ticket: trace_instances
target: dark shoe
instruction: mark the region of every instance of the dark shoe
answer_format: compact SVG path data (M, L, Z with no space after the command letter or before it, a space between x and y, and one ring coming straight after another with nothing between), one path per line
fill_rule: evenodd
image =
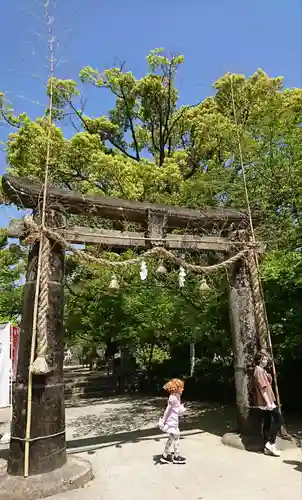
M176 464L185 464L186 462L186 458L179 456L174 456L173 459L173 463Z
M160 463L164 464L173 463L173 458L171 454L169 454L166 456L162 455L160 459Z

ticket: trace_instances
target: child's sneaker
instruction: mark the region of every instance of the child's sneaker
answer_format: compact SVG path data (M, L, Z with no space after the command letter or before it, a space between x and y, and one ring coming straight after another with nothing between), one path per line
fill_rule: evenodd
M166 455L168 456L162 455L160 459L160 463L164 464L173 463L173 458L171 454Z
M179 454L178 456L174 456L173 459L173 463L176 464L186 464L186 458L182 457Z

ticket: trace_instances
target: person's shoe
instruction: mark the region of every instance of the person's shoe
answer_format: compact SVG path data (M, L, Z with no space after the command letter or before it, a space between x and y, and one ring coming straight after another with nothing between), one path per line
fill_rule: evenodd
M174 456L173 459L173 463L176 464L185 464L186 462L186 458L182 457L179 454L178 456Z
M275 444L273 445L273 449L274 451L273 452L274 456L279 457L280 457L281 453L280 452L277 448Z
M280 457L280 451L278 450L277 449L275 444L272 444L268 442L265 446L265 450L268 450L270 454L276 457Z
M160 459L160 463L164 464L173 463L173 458L171 454L169 454L166 456L163 454Z

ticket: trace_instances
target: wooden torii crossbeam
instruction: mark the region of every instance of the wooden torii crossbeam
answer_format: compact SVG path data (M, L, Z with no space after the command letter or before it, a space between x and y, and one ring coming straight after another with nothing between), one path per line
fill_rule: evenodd
M117 199L109 197L85 195L72 191L50 186L48 190L48 206L59 206L70 214L97 216L107 219L116 220L122 220L139 223L143 226L147 225L150 213L165 216L167 229L200 228L210 228L214 226L221 228L237 228L246 226L248 222L247 211L228 208L210 208L195 210L173 206ZM2 179L3 190L8 199L18 207L30 209L36 209L41 201L42 191L41 184L35 183L9 175L4 175ZM255 222L260 214L254 213Z
M114 250L130 248L146 249L156 241L171 250L182 250L228 252L234 244L225 237L207 236L201 236L186 234L182 235L169 233L161 239L154 240L143 232L122 231L83 227L81 226L66 226L68 227L55 230L69 243L80 244L94 244ZM26 230L23 220L15 220L10 223L7 233L9 237L23 239Z
M148 248L155 246L163 246L176 250L212 250L228 253L233 251L234 242L228 239L231 232L248 228L248 216L244 210L213 208L194 210L178 207L86 195L49 186L47 193L47 224L71 243L93 243L114 248L125 249L129 247ZM61 467L66 461L63 359L64 250L57 241L51 241L51 252L49 258L50 273L48 283L48 303L47 326L48 358L52 369L49 374L33 376L32 409L32 431L30 441L30 475L45 473ZM249 270L243 258L235 263L229 274L230 291L229 298L231 323L234 341L235 380L238 412L242 435L251 432L249 407L250 393L247 367L258 345L255 305ZM35 240L29 252L21 329L17 377L13 393L13 410L12 433L7 471L13 475L24 475L24 440L26 426L29 362L29 356L32 336L33 306L36 284L39 241ZM6 174L2 179L3 190L7 200L22 208L38 211L41 203L42 185ZM117 221L136 223L140 231L133 232L66 226L66 214L92 216ZM25 231L24 222L13 222L8 232L9 236L23 238ZM188 232L180 235L173 233L175 229ZM258 218L259 214L254 214L254 223ZM213 236L214 231L219 237Z

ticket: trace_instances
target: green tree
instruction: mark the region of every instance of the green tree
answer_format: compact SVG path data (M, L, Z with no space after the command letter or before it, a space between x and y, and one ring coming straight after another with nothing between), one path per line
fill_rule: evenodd
M282 77L270 78L260 69L249 77L227 73L214 83L214 95L197 104L180 105L177 87L177 72L184 59L179 55L167 57L161 48L147 55L148 73L138 79L122 65L102 72L90 67L82 68L79 77L80 81L95 88L96 95L107 91L115 103L106 116L99 116L96 108L94 116L87 116L76 80L54 79L55 122L52 129L50 178L54 184L85 193L102 194L129 199L173 204L200 209L209 206L246 207L247 202L244 187L239 142L241 146L251 208L260 210L261 216L256 228L256 236L267 244L267 251L262 267L270 323L278 361L284 366L291 357L301 360L300 330L302 314L299 302L300 280L301 217L302 89L284 89ZM111 276L107 271L71 264L68 260L67 284L66 325L70 340L95 344L113 338L133 346L148 360L153 351L157 357L173 351L179 343L185 346L196 341L198 357L207 357L211 364L215 353L228 357L231 353L225 280L213 281L213 291L205 299L200 295L196 279L190 277L184 290L178 290L175 270L169 268L169 276L160 281L153 270L148 278L148 284L140 282L137 270L124 270L120 277L122 287L113 294L107 289ZM46 142L46 115L33 121L25 114L15 117L5 103L2 95L2 117L16 129L9 136L6 147L10 172L42 181L44 173ZM65 119L71 119L76 127L75 134L69 139L65 138L60 127ZM89 225L106 224L91 217L83 222ZM97 248L92 250L98 254L103 251ZM144 344L149 347L142 353ZM75 291L80 282L81 290Z
M24 260L24 251L17 245L7 245L7 238L5 232L1 230L0 235L0 322L15 321L21 313L22 303L22 292L23 288L22 283L22 277L25 271Z

